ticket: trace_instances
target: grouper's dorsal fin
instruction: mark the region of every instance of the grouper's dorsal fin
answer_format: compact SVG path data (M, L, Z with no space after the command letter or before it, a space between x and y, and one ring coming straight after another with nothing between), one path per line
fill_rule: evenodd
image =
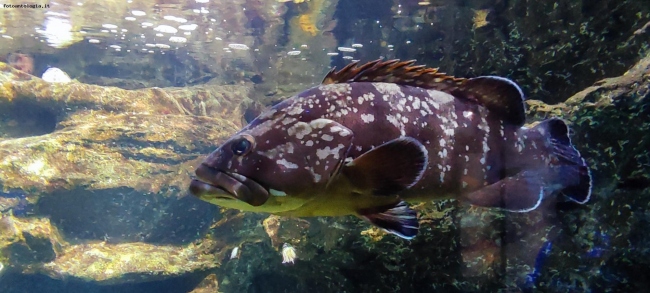
M354 62L337 71L333 69L327 74L321 84L328 84L358 82L383 82L438 90L447 92L451 92L464 82L466 79L462 78L458 78L441 73L435 68L429 68L422 65L414 66L415 60L404 61L396 60L381 61L380 59L359 65L359 62Z
M486 107L491 112L495 113L506 123L520 126L525 123L525 111L524 94L520 87L514 82L506 78L495 76L482 76L480 77L472 78L465 81L458 89L462 93L466 95L471 99L475 99L479 103Z
M429 68L422 65L414 66L415 61L388 60L388 61L375 60L364 64L359 65L359 62L354 62L337 71L333 68L323 79L322 84L348 83L355 82L383 82L437 90L449 93L460 99L464 99L481 104L492 112L500 116L504 122L516 125L523 125L525 121L525 111L522 91L518 85L509 79L495 76L485 76L469 79L450 76L440 72L435 68Z

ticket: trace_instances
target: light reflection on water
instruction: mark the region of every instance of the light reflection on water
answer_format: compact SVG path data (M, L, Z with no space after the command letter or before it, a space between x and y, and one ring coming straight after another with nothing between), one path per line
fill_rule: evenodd
M310 2L296 1L302 5L300 9L291 1L264 1L254 4L243 1L211 1L205 0L183 1L178 0L162 1L143 0L139 1L73 1L64 0L47 2L51 6L46 9L6 9L0 21L2 36L0 40L0 56L28 49L32 51L50 52L82 42L95 45L97 49L118 52L137 52L153 54L162 54L184 50L215 63L225 58L268 59L274 54L305 61L309 59L327 68L330 57L337 56L347 61L360 59L356 51L361 50L363 45L351 39L343 43L335 41L330 31L337 25L334 19L334 1L323 0ZM287 27L298 27L291 30L294 36L285 36ZM382 44L386 53L393 51L389 44ZM283 38L288 38L289 44L281 44ZM378 21L374 24L380 29L383 25ZM286 13L293 8L296 12ZM381 57L390 57L388 53ZM8 3L20 2L13 0Z

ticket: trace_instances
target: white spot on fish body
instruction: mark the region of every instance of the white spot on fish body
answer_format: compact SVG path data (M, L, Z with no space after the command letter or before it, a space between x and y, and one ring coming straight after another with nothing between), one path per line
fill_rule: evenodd
M321 138L322 138L322 140L328 141L332 141L334 137L330 135L326 134L323 134Z
M305 144L306 146L310 147L314 145L314 142L312 140L308 140Z
M298 168L298 165L290 162L285 159L279 159L281 160L276 160L276 163L285 167L289 169L294 169Z
M347 136L351 134L351 131L345 128L335 125L330 128L330 130L331 132L336 133L343 137Z
M440 153L438 153L441 159L442 158L446 158L447 156L447 149L441 149L443 150L438 152Z
M359 96L357 100L358 104L361 105L363 104L364 100L363 96Z
M319 119L312 120L309 124L312 128L317 129L321 129L328 125L331 121L331 120L319 118Z
M288 118L284 118L281 123L283 124L281 125L287 125L294 122L296 120L295 118L287 117Z
M329 156L333 156L334 159L337 160L339 159L339 152L344 146L343 144L339 144L336 148L331 148L328 146L322 149L318 149L316 152L316 156L317 155L319 159L323 160Z
M314 172L312 167L311 171L312 171L311 173L314 179L314 182L320 182L322 177L321 175Z
M421 103L421 108L426 111L427 114L433 114L433 113L429 107L427 103ZM424 117L424 114L423 115Z
M518 152L522 152L523 148L524 148L524 144L522 143L516 143L516 146L518 150Z
M392 83L374 82L376 83L372 83L375 88L378 92L383 94L386 95L396 95L400 94L403 95L403 94L399 85Z
M468 186L467 182L463 181L462 184L462 188L466 188Z
M304 122L297 122L297 123L288 129L287 128L287 133L292 136L294 136L298 139L301 139L312 132L312 128L311 125Z
M370 123L374 121L374 115L372 114L361 114L360 116L363 122L366 123Z
M471 120L473 116L473 113L469 111L463 111L463 116L466 118Z
M440 146L443 147L445 146L446 142L444 138L441 138L440 141Z
M436 103L443 104L449 103L453 101L454 100L453 96L447 93L441 91L435 90L427 90L427 92L432 101L435 101Z
M303 112L303 110L300 106L299 104L297 105L296 105L287 111L287 114L293 116L299 114Z
M387 121L391 123L394 126L398 128L401 128L402 125L399 122L396 117L390 114L389 113L386 117Z
M412 106L413 106L413 109L418 109L420 108L420 104L421 102L419 98L415 98L417 99L414 99Z
M486 153L490 151L489 144L488 146L487 140L484 140L483 143L483 152Z
M322 92L323 95L330 97L333 95L339 96L344 94L346 95L350 94L351 90L351 85L347 83L338 83L334 84L321 85L317 88Z
M482 166L483 165L484 165L486 160L486 159L487 158L483 157L479 160Z

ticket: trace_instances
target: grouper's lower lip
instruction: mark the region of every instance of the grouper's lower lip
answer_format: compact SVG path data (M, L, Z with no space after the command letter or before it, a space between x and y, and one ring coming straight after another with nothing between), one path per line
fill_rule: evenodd
M258 183L244 176L234 173L227 173L216 169L202 163L195 172L198 179L192 180L189 189L190 193L200 198L225 198L241 200L253 206L259 206L265 203L269 197L269 192L262 186Z

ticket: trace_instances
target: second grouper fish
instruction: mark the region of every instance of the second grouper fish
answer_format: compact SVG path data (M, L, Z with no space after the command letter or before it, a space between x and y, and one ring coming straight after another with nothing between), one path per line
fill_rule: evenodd
M377 61L360 65L354 62L339 71L331 70L320 85L306 90L266 110L207 157L196 170L196 177L190 185L190 192L201 199L223 207L295 217L356 215L387 231L407 239L414 237L419 228L416 212L408 207L407 202L453 198L478 206L495 207L517 212L526 212L537 208L545 198L559 194L582 205L590 199L592 182L589 168L571 142L567 125L561 119L548 119L531 128L522 127L525 121L524 95L518 85L507 78L488 76L467 79L448 76L432 68L413 66L413 61Z

